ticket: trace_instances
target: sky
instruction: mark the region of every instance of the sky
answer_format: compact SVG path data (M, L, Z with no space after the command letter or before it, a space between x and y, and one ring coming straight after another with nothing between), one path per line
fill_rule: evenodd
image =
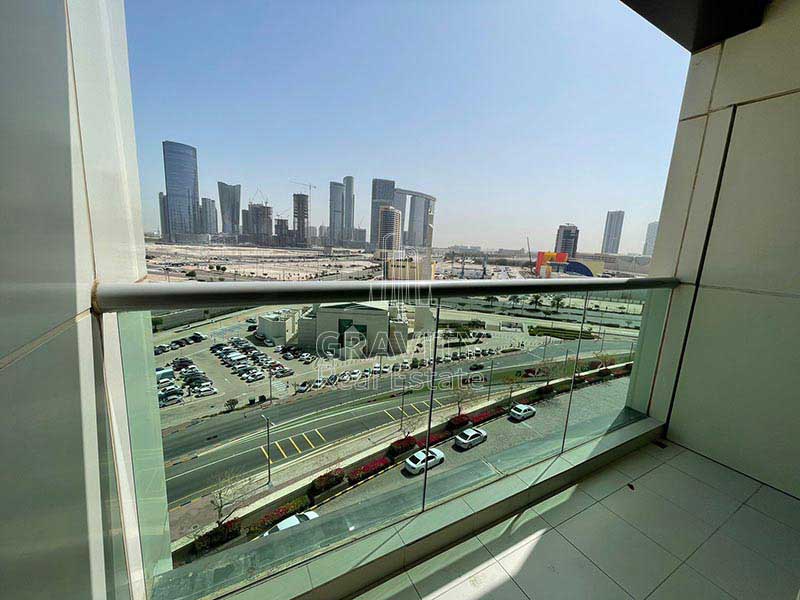
M558 225L570 221L580 228L579 252L600 250L606 211L626 211L620 252L641 252L647 223L658 220L689 58L687 52L617 0L554 2L503 0L302 0L278 2L259 0L127 0L126 11L134 112L145 231L158 231L158 192L165 190L161 141L175 140L197 147L200 196L218 198L216 181L242 184L242 205L267 198L277 214L290 211L291 193L305 191L290 180L312 183L311 225L328 224L328 183L352 174L356 184L356 226L369 229L371 178L394 179L399 187L436 195L434 246L457 244L512 248L552 249Z

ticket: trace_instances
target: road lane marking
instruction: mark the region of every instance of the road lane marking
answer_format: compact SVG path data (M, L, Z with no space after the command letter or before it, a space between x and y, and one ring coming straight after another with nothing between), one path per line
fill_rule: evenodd
M283 457L283 458L287 458L287 455L280 445L276 440L275 444L278 449L281 453Z
M301 454L303 452L295 442L292 437L289 438L289 440L295 448L297 450L298 454Z
M260 448L262 452L269 462L271 465L273 462L269 456L264 446L260 446Z
M315 431L319 437L320 437L323 442L325 442L327 441L324 436L323 436L319 430L320 429L315 429Z
M441 408L443 406L441 402L440 402L435 398L434 397L434 402Z
M392 420L393 421L397 419L387 411L389 410L384 409L384 411Z
M310 440L306 434L305 432L301 434L312 449L316 447L315 446Z
M400 408L399 410L407 417L411 417L413 415L409 415L404 409Z
M413 408L413 409L417 411L418 414L423 414L423 411L419 410L413 403L409 405Z

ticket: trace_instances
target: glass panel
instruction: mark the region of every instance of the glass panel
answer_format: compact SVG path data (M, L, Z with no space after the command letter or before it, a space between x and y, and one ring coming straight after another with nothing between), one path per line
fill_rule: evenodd
M565 441L565 450L645 417L647 401L640 402L639 394L644 394L649 400L649 390L652 380L652 369L649 381L644 373L640 378L635 402L631 402L631 373L637 352L645 307L652 296L648 290L589 292L581 339L580 361L577 368ZM658 332L650 342L656 354L661 328L651 320L652 330ZM670 291L654 290L659 298L664 298ZM648 352L648 364L653 364L652 353Z
M426 506L476 488L488 482L560 452L566 418L567 401L540 403L540 390L554 380L561 381L566 374L568 387L571 376L570 354L574 355L574 349L562 346L556 339L538 332L536 328L549 326L550 298L512 295L442 299L437 351L437 380L430 442L438 464L422 477L427 479Z
M588 293L456 298L441 301L393 296L389 300L231 309L120 314L119 321L139 508L146 565L155 599L214 597L533 464L644 415L652 374L652 353L657 351L669 292ZM630 365L638 355L632 381L629 386Z
M138 490L160 490L160 494L139 494L140 511L152 512L151 526L161 516L163 551L154 559L146 552L145 561L160 560L153 588L155 598L210 598L245 580L254 580L422 510L422 480L408 482L398 467L409 453L400 441L420 422L423 430L429 398L436 330L434 305L427 299L395 297L387 300L229 309L120 314L126 389L131 410L131 428L146 428L152 434L133 457ZM155 495L160 500L158 516L153 509Z

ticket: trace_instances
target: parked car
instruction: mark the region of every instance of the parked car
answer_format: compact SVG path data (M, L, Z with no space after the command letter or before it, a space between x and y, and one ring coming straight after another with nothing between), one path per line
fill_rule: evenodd
M323 388L326 382L322 379L318 379L313 383L312 388L314 389L318 389Z
M354 370L350 372L350 378L355 381L356 380L360 379L361 375L362 377L362 372L359 370Z
M263 537L285 530L305 522L318 518L319 515L315 512L311 511L306 511L308 512L299 513L283 520L278 523L265 532L262 536Z
M477 428L468 428L461 432L455 439L455 444L456 446L465 450L477 445L487 440L488 435L485 430Z
M253 383L253 382L265 379L265 377L264 373L260 371L255 371L257 372L252 373L245 378L246 383Z
M205 388L198 390L195 394L195 398L200 398L214 395L218 393L218 389L211 387L209 388Z
M535 407L529 405L523 404L517 404L511 409L510 413L510 417L515 420L521 421L534 416L536 413Z
M373 366L372 371L372 373L377 374L381 373L381 365L378 363L377 363Z
M256 323L257 321L258 320L254 317L250 317L246 319L247 324L248 323Z
M298 393L304 393L309 390L311 386L308 382L302 382L302 383L298 385L297 390Z
M469 370L472 371L476 371L484 369L485 365L481 363L473 363L473 364L469 366Z
M422 473L424 470L429 469L443 462L445 457L443 452L436 448L430 448L426 456L425 450L420 450L405 460L403 468L410 474L415 475Z

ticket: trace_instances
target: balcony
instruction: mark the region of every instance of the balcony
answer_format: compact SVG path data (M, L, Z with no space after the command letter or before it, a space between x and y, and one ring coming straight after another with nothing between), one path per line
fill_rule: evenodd
M356 580L360 588L416 560L420 560L518 510L569 485L592 469L661 434L661 423L647 416L654 367L673 280L647 278L449 282L266 284L144 284L99 286L95 311L117 314L143 551L149 554L147 585L154 598L212 599L249 585L274 586L275 578L289 577L297 565L324 563L388 537L392 540L357 565L370 574ZM223 313L181 329L161 332L151 312L203 307ZM302 318L280 320L281 333L269 317L276 309ZM281 349L270 336L285 335Z

